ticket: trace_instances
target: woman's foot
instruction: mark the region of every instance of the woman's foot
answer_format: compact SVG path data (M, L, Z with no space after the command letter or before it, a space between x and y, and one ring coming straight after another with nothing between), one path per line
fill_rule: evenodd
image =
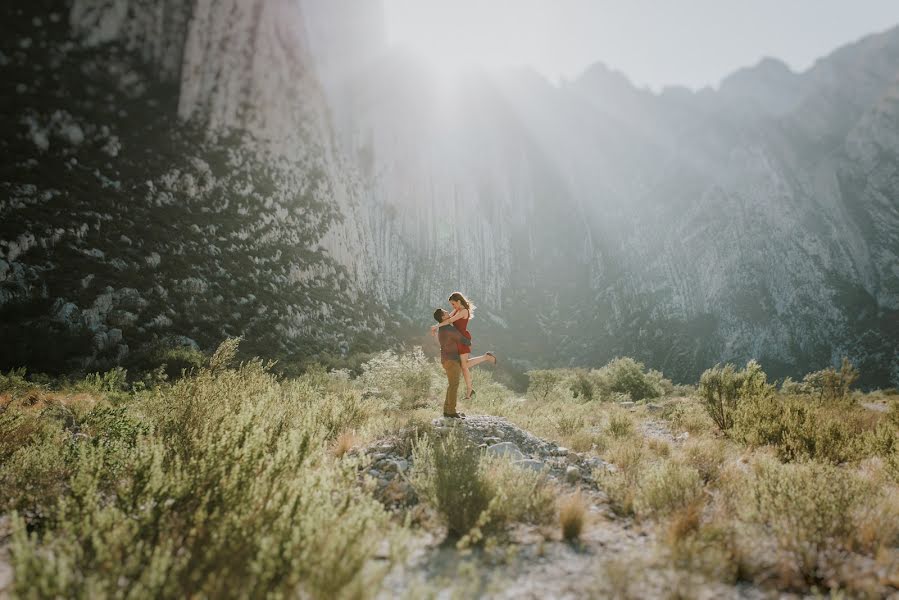
M492 359L492 364L495 365L497 364L498 360L496 356L492 351L489 351L485 353L486 356L490 356L493 360Z

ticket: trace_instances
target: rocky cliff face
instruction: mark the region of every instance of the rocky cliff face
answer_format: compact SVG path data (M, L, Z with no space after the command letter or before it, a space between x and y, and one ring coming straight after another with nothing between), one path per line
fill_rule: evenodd
M208 3L78 2L66 7L50 2L3 9L3 77L0 92L4 112L0 212L0 319L4 343L0 360L5 368L22 364L37 370L97 368L138 359L150 349L174 345L213 346L225 336L245 335L248 352L296 360L366 348L364 340L383 333L383 316L359 312L370 271L358 272L357 250L366 244L362 229L352 219L356 194L330 144L324 103L297 34L291 28L292 4L261 3L249 13L247 3L234 3L228 20Z
M3 107L13 118L4 139L0 302L10 336L65 322L89 339L94 357L121 359L122 347L180 334L208 343L223 333L275 334L279 351L295 355L364 348L350 323L359 301L374 298L424 328L430 307L462 288L482 307L473 325L477 351L493 344L519 365L598 364L618 354L633 355L677 378L692 378L714 361L758 358L776 376L822 367L844 353L856 360L873 385L899 380L899 118L899 30L888 31L839 50L799 75L773 59L733 74L718 90L646 92L599 64L576 81L555 87L531 71L472 72L452 84L440 81L410 57L386 47L378 2L76 0L64 10L54 3L5 11ZM69 354L78 356L84 342L75 340Z
M574 82L556 87L530 72L471 73L451 85L443 84L410 58L396 51L385 53L329 92L336 100L335 128L345 153L356 163L371 195L367 204L388 297L419 312L459 287L483 304L478 339L516 350L517 358L562 364L598 364L618 354L635 355L677 377L692 378L714 361L759 359L778 377L821 367L847 354L860 365L870 381L884 385L899 378L899 277L899 188L896 179L899 121L894 118L899 66L899 28L839 49L804 73L793 73L781 62L769 58L726 79L719 90L647 92L633 87L624 76L597 64Z

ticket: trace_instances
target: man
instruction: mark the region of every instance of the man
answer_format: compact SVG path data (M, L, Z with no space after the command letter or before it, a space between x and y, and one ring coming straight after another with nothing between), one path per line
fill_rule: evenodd
M461 375L461 361L457 345L465 339L451 323L439 328L437 332L437 337L441 350L441 362L448 379L448 384L443 411L443 416L447 418L464 418L464 414L456 412L456 405L459 383ZM448 314L443 308L437 308L434 313L435 320L439 323L447 319Z

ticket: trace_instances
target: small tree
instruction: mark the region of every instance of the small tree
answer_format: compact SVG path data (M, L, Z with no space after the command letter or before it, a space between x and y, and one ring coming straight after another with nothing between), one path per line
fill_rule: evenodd
M559 389L567 377L567 373L563 370L559 369L546 369L542 370L534 370L526 372L529 378L529 385L527 393L536 399L545 401L551 393Z
M848 358L844 357L839 371L832 367L808 374L803 378L802 390L822 401L827 402L841 401L849 397L850 387L858 378L859 374Z
M767 383L767 376L755 360L751 360L743 371L737 371L735 366L727 363L723 368L719 365L705 371L700 379L699 394L707 412L721 430L726 431L732 428L734 423L734 417L739 401L746 398L763 396L769 394L773 388Z

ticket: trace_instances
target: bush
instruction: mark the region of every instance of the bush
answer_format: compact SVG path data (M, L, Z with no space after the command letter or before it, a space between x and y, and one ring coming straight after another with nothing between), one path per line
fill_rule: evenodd
M707 483L716 479L726 457L724 445L722 441L714 439L701 439L691 438L682 446L681 457L682 462L696 469L703 481Z
M495 530L508 524L518 522L537 524L547 524L554 518L556 495L554 489L550 486L545 473L520 468L503 457L488 457L481 460L480 472L491 491L491 499L489 511L490 522L489 528Z
M614 412L609 417L607 428L607 433L614 438L628 437L634 435L634 423L632 418L628 415L621 412Z
M672 461L665 460L652 466L640 474L634 504L636 514L642 518L658 518L667 516L679 509L683 508L696 501L702 493L702 485L699 473L695 468Z
M799 391L808 394L821 401L828 402L844 401L850 398L850 387L859 378L859 373L848 359L844 357L839 371L831 367L806 375L799 387Z
M480 451L465 438L459 431L454 429L443 438L422 437L413 449L413 461L415 465L412 481L418 495L426 500L442 515L450 535L460 537L467 534L480 523L479 519L485 514L493 496L493 490L482 474L480 468Z
M75 389L84 392L98 394L117 392L123 391L127 389L127 371L121 367L117 367L104 373L93 373L89 374L83 379L75 384Z
M672 389L671 382L663 378L661 373L654 371L645 372L644 364L628 357L614 359L596 372L597 378L601 387L608 392L622 394L626 394L635 401L660 397L666 389Z
M844 557L845 552L852 547L856 523L852 517L870 492L866 485L846 471L831 466L814 463L798 465L782 465L774 461L767 460L758 463L750 488L749 520L763 526L772 536L781 560L782 568L792 569L808 584L821 584L831 579Z
M874 420L878 417L854 406L827 405L811 402L804 396L761 396L745 400L737 412L733 429L734 438L751 446L773 446L780 459L788 462L814 459L837 464L875 453L888 453L894 444L894 435L885 428L878 429Z
M560 436L568 436L573 435L581 431L585 427L585 423L583 417L576 415L561 415L556 421L556 427Z
M772 388L766 382L766 375L757 362L753 360L741 371L736 371L734 365L728 364L723 367L719 365L705 371L701 376L699 388L700 397L709 415L718 427L723 431L727 431L733 427L735 415L739 401L748 398L754 398L772 394Z
M360 380L364 394L390 401L393 407L400 410L407 410L427 406L431 391L435 372L424 355L420 347L416 347L411 353L399 354L389 351L377 355L363 365Z
M0 393L9 393L14 396L17 394L30 389L35 386L26 379L26 369L23 367L17 369L13 369L4 374L0 371Z
M537 400L546 401L550 395L558 392L562 390L562 386L568 376L564 370L556 369L547 369L545 370L532 370L527 372L529 379L529 383L527 395Z
M696 435L709 430L715 426L704 406L691 399L692 400L681 400L667 405L662 413L662 417L670 422L672 428L676 431L685 431L692 435Z
M569 390L571 391L573 398L583 402L587 402L600 399L601 392L595 378L585 369L575 369L569 379Z
M236 344L222 346L208 367L170 386L162 386L119 408L101 407L89 412L81 424L88 436L74 436L61 445L57 420L0 467L3 489L31 482L33 492L19 492L14 509L11 560L15 573L15 594L24 597L254 597L263 595L316 597L357 596L383 576L391 560L372 571L371 558L385 539L395 539L384 508L356 485L356 466L322 461L330 429L317 415L324 406L309 404L308 383L282 384L257 360L230 369ZM335 396L324 393L319 403L335 402ZM36 522L31 515L46 510Z
M618 514L626 516L634 514L634 503L636 491L641 474L644 468L645 451L641 440L633 438L626 438L609 447L607 454L608 461L615 467L612 471L601 468L594 472L594 477L608 497L611 509Z

